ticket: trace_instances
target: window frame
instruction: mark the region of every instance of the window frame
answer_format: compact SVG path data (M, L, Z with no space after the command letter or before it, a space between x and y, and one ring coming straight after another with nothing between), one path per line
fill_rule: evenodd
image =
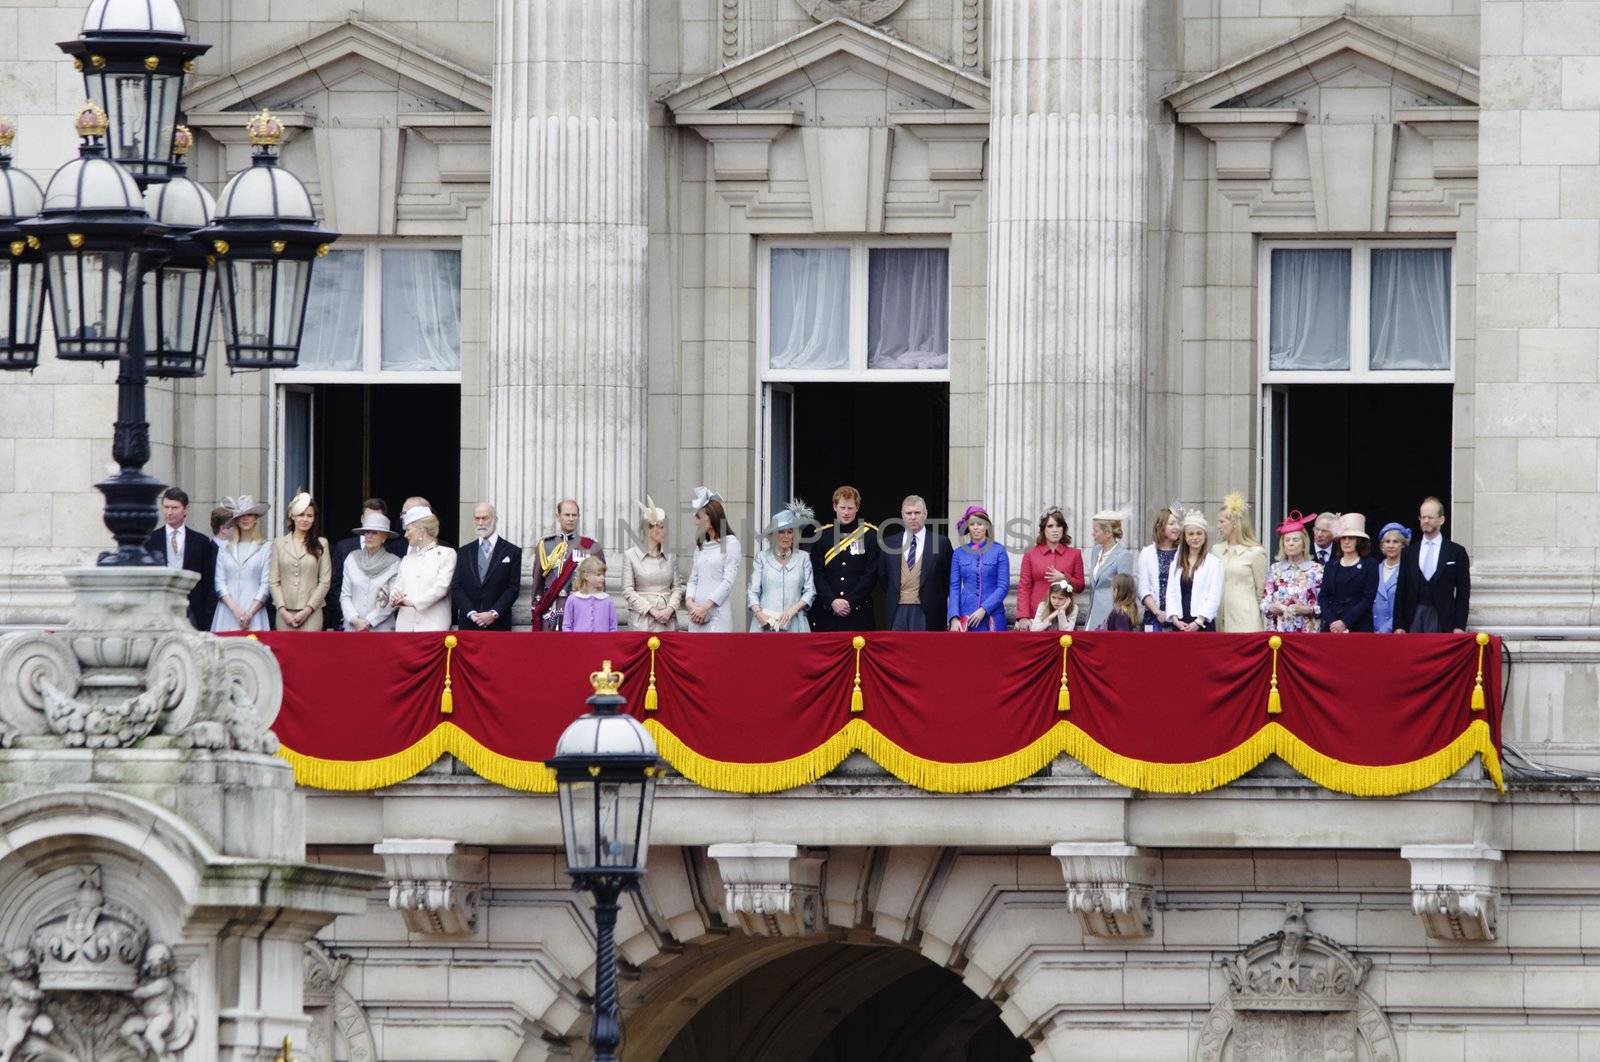
M362 363L360 369L342 370L303 368L271 370L270 384L282 384L401 384L406 383L461 384L461 370L386 370L382 368L382 254L384 250L452 250L464 255L461 240L444 237L408 237L400 239L368 240L344 240L332 246L332 253L360 250L363 254ZM461 302L463 318L468 310L464 288ZM461 355L464 359L466 345L463 340Z
M1459 250L1454 236L1441 238L1293 239L1261 240L1258 248L1257 321L1258 364L1261 384L1362 383L1402 384L1407 383L1455 383L1456 375L1458 291L1457 282ZM1275 249L1296 250L1336 249L1349 251L1351 260L1349 368L1339 370L1295 370L1273 369L1270 364L1272 253ZM1449 297L1448 369L1383 370L1370 368L1371 255L1374 250L1445 249L1450 252Z
M951 243L949 237L873 237L835 238L808 236L775 236L759 241L756 266L756 328L758 377L764 383L847 382L949 382L951 377L948 358L944 369L874 369L867 367L869 272L870 251L877 249L893 250L923 248L944 250L947 255L947 279L950 275ZM850 303L849 358L846 366L835 369L773 369L770 362L770 257L773 249L847 248L850 252ZM947 331L954 305L954 285L947 282L946 305Z

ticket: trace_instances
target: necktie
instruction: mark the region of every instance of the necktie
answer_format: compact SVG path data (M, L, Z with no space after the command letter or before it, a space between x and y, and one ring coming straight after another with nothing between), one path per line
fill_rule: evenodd
M1437 558L1437 540L1433 541L1424 540L1423 562L1422 567L1425 579L1432 579L1436 570Z
M174 568L181 567L182 559L181 552L179 546L179 538L177 528L170 529L170 544L168 552L168 566Z
M485 578L487 574L491 557L491 547L488 539L481 541L480 548L480 556L478 562L478 572L481 583Z
M909 547L907 551L907 568L915 568L917 557L917 537L913 535L909 541Z

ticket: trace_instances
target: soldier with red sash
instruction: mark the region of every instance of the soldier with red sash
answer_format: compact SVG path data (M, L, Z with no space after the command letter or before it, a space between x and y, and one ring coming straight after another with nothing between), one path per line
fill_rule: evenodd
M532 567L533 631L559 631L567 595L575 586L575 573L580 562L590 555L604 560L604 551L593 538L581 535L576 531L581 509L576 501L569 498L559 502L556 507L557 531L541 539L536 549Z
M871 596L878 577L880 563L877 527L857 519L861 500L859 492L852 486L841 486L834 492L833 501L836 522L818 529L816 539L806 546L811 555L817 597L808 613L812 631L870 631L875 627Z

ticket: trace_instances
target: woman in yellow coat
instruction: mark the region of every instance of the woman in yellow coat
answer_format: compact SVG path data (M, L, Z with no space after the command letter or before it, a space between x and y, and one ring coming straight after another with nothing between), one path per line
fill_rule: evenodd
M1223 591L1222 604L1217 617L1217 630L1224 632L1242 632L1263 631L1265 626L1260 604L1268 566L1267 553L1257 540L1249 522L1248 508L1241 493L1233 492L1225 499L1217 517L1218 541L1212 552L1223 565Z
M318 535L318 511L312 498L307 492L299 492L291 501L288 511L288 533L273 541L269 570L270 593L276 610L276 626L278 630L321 631L324 623L324 604L330 589L332 569L328 541Z

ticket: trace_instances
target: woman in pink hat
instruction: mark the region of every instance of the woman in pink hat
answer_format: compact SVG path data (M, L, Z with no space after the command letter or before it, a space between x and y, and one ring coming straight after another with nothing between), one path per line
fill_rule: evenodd
M1268 570L1260 605L1268 630L1279 632L1304 632L1319 630L1317 609L1323 576L1323 566L1316 562L1311 552L1307 526L1315 522L1317 514L1304 515L1297 509L1291 511L1278 527L1279 545L1276 562Z
M969 541L954 552L951 564L947 617L951 631L1000 631L1006 628L1004 604L1010 581L1010 567L1005 548L993 540L993 522L983 506L974 505L968 508L957 525L957 531L968 536Z
M1365 516L1359 513L1344 513L1337 529L1337 553L1325 564L1319 608L1323 629L1334 633L1373 631L1372 611L1378 585L1378 562L1369 556L1371 540L1365 529Z

